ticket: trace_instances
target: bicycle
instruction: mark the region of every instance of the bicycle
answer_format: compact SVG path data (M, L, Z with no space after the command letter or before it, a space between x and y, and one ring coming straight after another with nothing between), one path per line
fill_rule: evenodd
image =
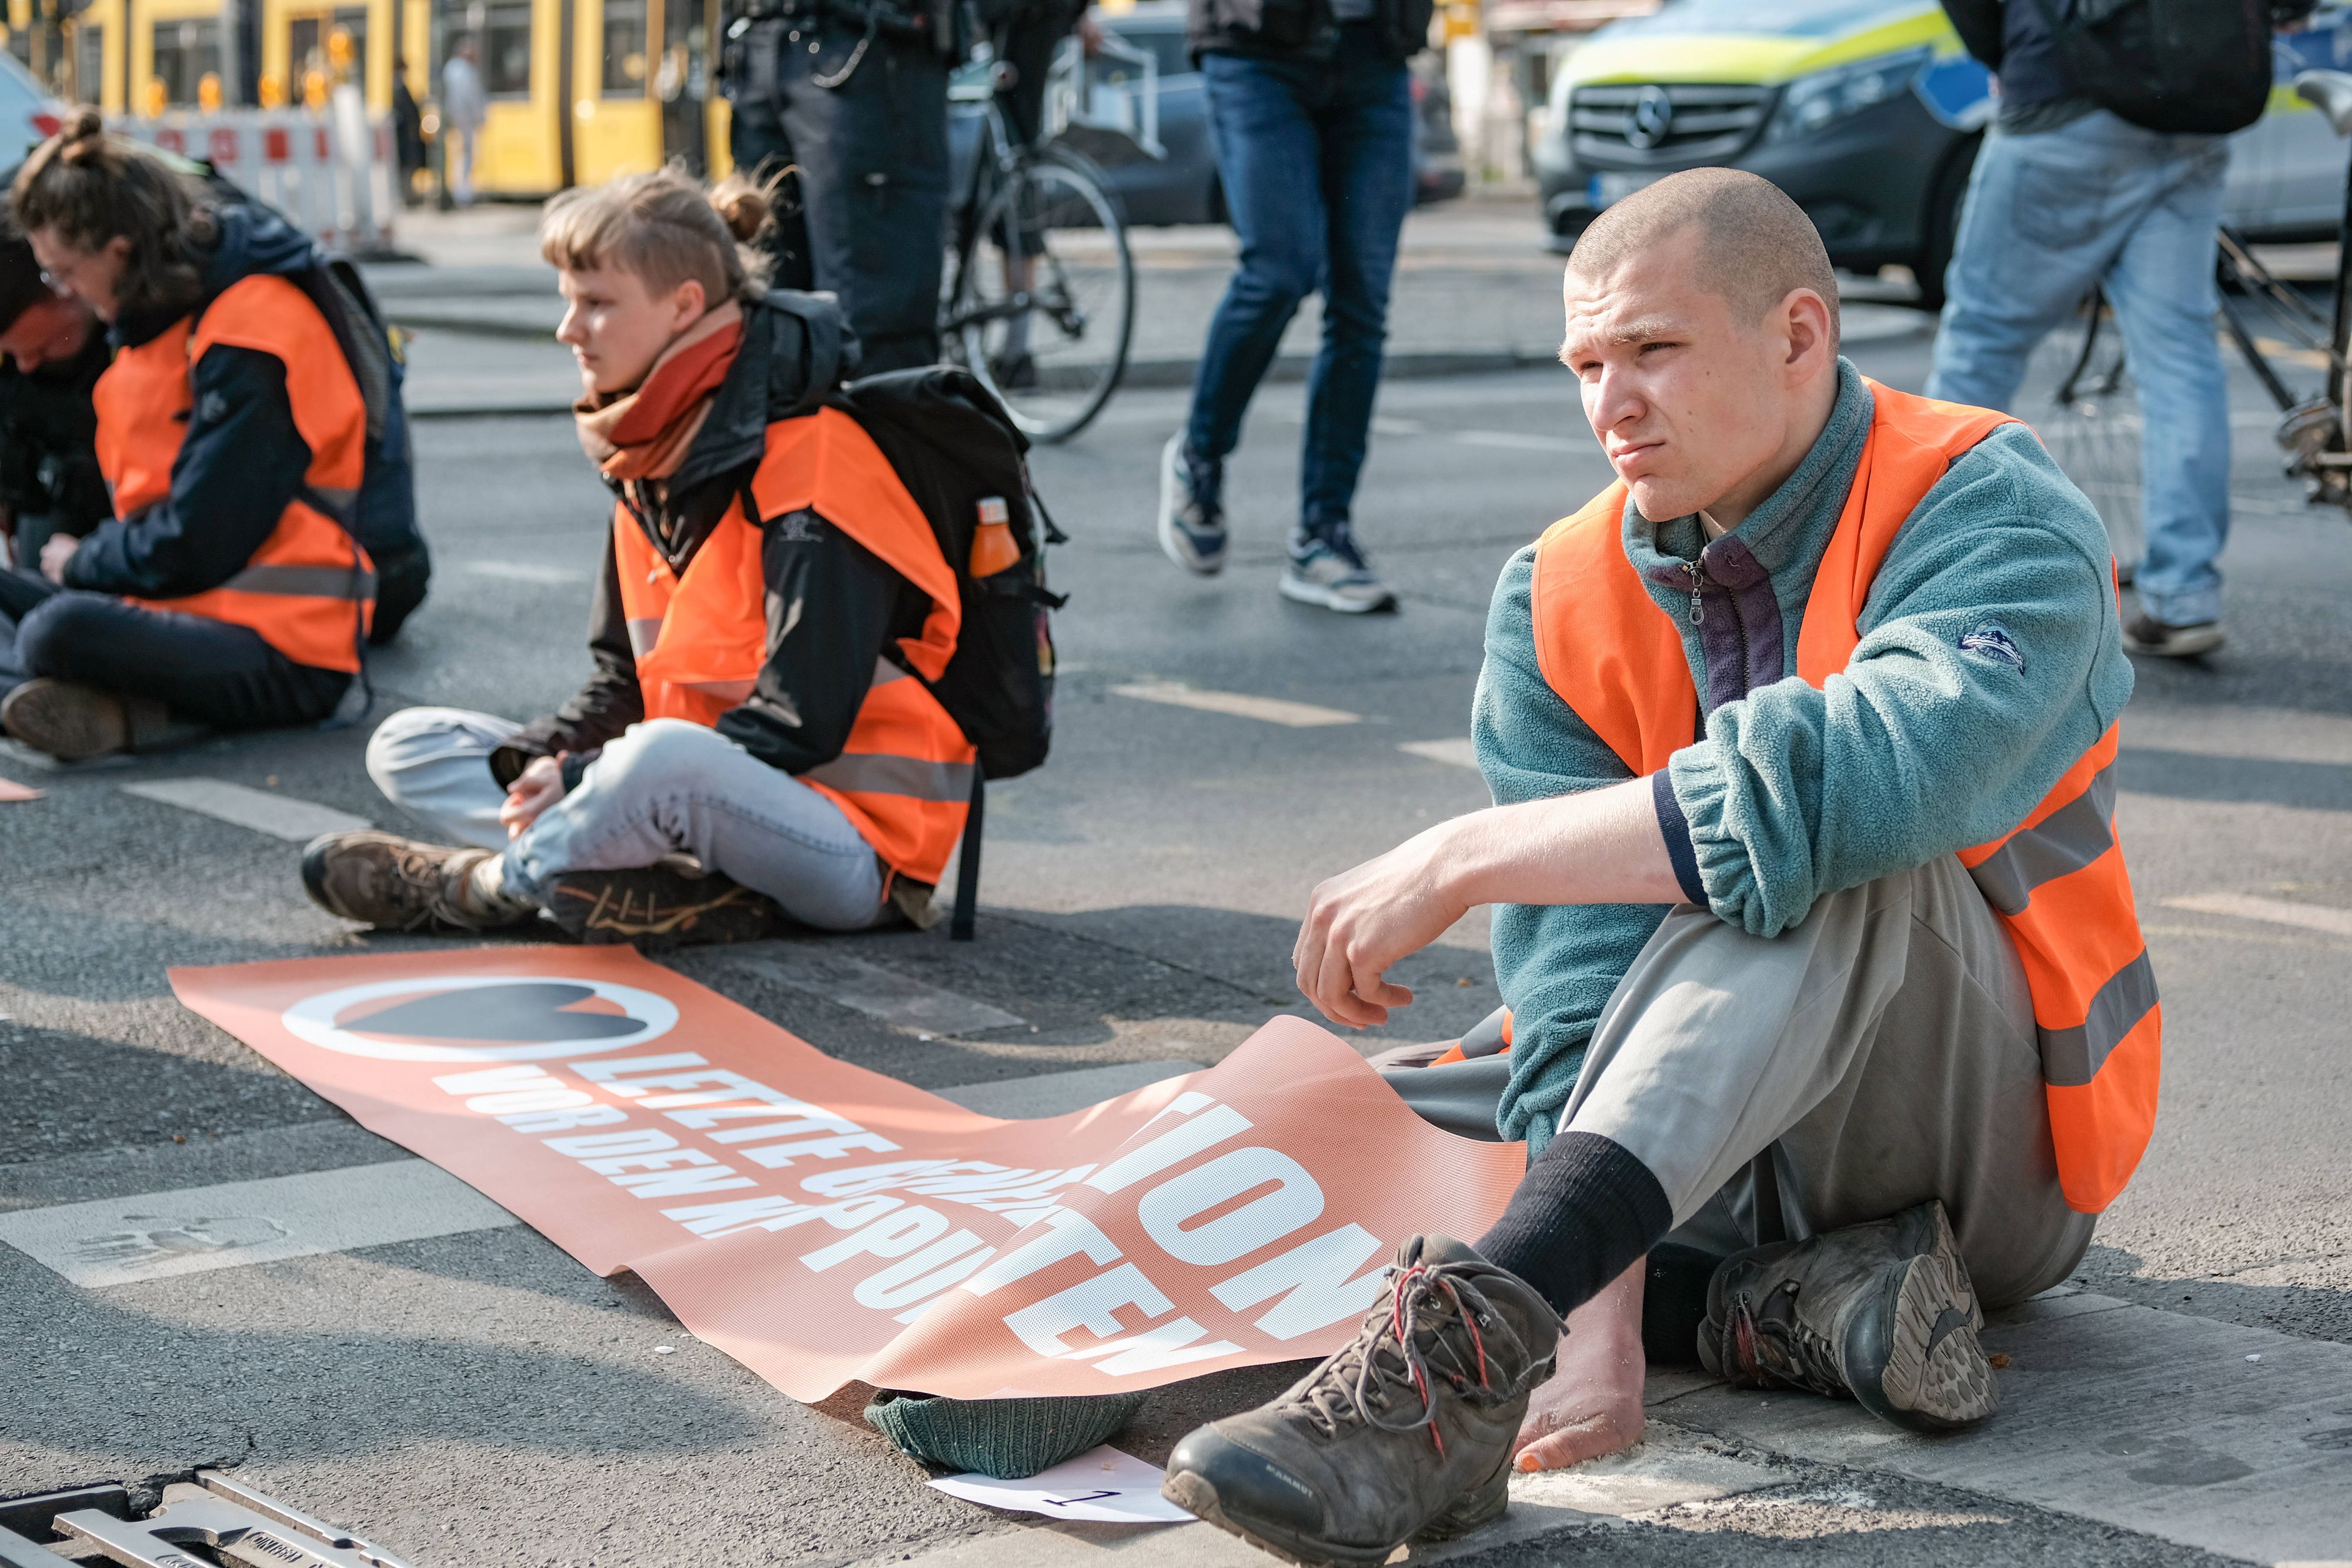
M948 352L985 384L1024 434L1044 444L1066 440L1094 420L1124 376L1134 325L1135 269L1120 206L1090 161L1063 146L1024 146L1010 134L995 94L1004 82L1003 68L993 65L952 89L950 96L983 104L979 150L953 222L944 279L940 335Z
M2244 235L2224 225L2218 235L2221 324L2231 343L2281 413L2275 438L2286 456L2285 472L2305 481L2308 503L2352 509L2352 164L2348 164L2337 267L2326 312L2261 262ZM2043 440L2059 465L2095 503L2107 527L2126 582L2143 546L2140 420L2120 340L2104 329L2113 315L2102 290L2095 287L2080 308L2085 322L2079 343L2070 342ZM2307 69L2293 80L2296 94L2320 110L2339 136L2352 136L2352 73ZM2317 362L2327 373L2318 395L2299 395L2278 361L2289 355ZM2284 341L2257 333L2264 325L2284 335Z

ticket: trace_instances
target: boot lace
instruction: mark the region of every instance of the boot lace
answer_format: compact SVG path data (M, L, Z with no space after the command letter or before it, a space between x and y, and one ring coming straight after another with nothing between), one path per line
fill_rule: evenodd
M1811 1328L1795 1312L1796 1281L1782 1281L1759 1303L1745 1291L1735 1293L1729 1304L1723 1336L1724 1360L1760 1386L1792 1385L1837 1398L1851 1395L1831 1341ZM1775 1302L1771 1298L1786 1294L1786 1302Z
M1451 1271L1417 1265L1387 1270L1394 1283L1387 1303L1368 1315L1355 1340L1322 1367L1300 1396L1312 1418L1328 1437L1344 1427L1360 1424L1399 1434L1426 1428L1440 1457L1445 1451L1437 1423L1437 1377L1459 1391L1496 1392L1480 1323L1495 1323L1495 1312L1475 1284ZM1404 1419L1391 1417L1397 1406L1408 1406ZM1456 1322L1465 1333L1445 1333Z

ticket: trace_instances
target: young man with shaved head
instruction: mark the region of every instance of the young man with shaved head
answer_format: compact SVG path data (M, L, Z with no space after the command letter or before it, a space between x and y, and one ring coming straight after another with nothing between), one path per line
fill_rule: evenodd
M1335 1021L1373 1026L1412 998L1387 971L1486 903L1507 1016L1435 1063L1389 1076L1433 1120L1528 1143L1530 1168L1502 1218L1475 1247L1441 1236L1411 1238L1356 1340L1274 1404L1191 1434L1170 1459L1166 1495L1221 1526L1301 1563L1380 1563L1402 1541L1462 1532L1502 1512L1508 1470L1571 1465L1638 1439L1644 1360L1696 1363L1738 1384L1849 1397L1903 1427L1948 1430L1988 1416L1997 1390L1977 1333L1984 1312L2063 1281L2143 1150L2154 1113L2159 1014L2111 816L2116 719L2132 688L2100 518L2021 423L1870 383L1838 355L1835 280L1811 222L1772 185L1739 171L1676 173L1603 212L1569 262L1563 357L1618 482L1507 563L1491 607L1474 735L1496 807L1441 825L1317 888L1295 954L1300 988Z

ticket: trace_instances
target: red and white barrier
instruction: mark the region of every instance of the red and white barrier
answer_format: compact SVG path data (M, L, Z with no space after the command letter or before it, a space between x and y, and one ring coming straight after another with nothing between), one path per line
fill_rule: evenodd
M339 88L327 110L317 114L301 109L171 112L155 119L119 119L110 127L120 133L187 157L208 160L228 180L288 216L331 249L362 254L393 248L394 215L399 212L394 134L388 117L369 118L356 87Z

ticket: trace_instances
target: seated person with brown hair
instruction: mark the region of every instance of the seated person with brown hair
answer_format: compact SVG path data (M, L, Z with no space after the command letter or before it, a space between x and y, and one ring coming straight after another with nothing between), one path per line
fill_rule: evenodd
M931 892L966 823L976 751L925 684L941 674L961 627L957 581L926 518L864 428L825 401L841 362L815 346L840 323L828 298L766 290L742 242L762 226L766 198L740 179L710 193L667 169L567 193L550 204L540 236L570 307L559 333L581 363L580 440L615 497L591 624L595 674L562 710L531 724L450 708L413 708L389 717L370 740L368 768L387 796L434 822L455 847L370 831L324 836L304 852L305 887L331 913L380 927L485 929L530 923L544 913L585 940L717 940L761 934L772 905L808 926L856 931L900 915L929 924Z

